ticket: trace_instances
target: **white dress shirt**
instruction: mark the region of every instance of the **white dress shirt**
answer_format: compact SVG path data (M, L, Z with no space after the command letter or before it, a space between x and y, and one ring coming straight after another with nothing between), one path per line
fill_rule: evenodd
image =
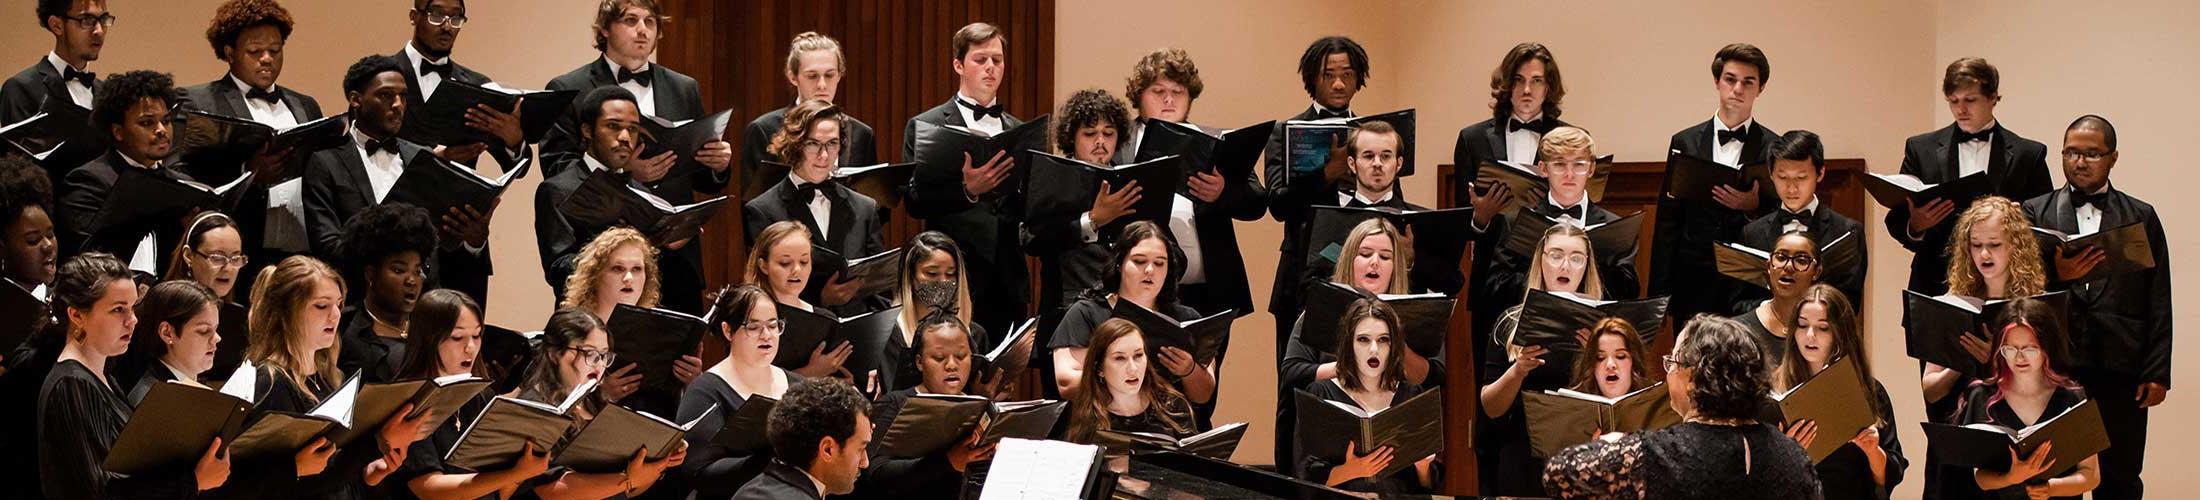
M1755 125L1752 117L1736 127L1727 127L1716 114L1710 119L1713 126L1712 147L1713 161L1719 163L1737 167L1742 166L1741 157L1746 141L1738 140L1727 142L1719 141L1717 133L1721 131L1736 130L1744 130Z
M1815 213L1819 208L1820 200L1814 195L1806 206L1800 211L1788 211L1803 217L1807 217ZM1781 229L1781 233L1784 234L1789 232L1806 231L1810 230L1809 226L1800 220L1787 222ZM1785 206L1781 206L1780 210L1786 210Z
M296 178L269 186L263 239L263 246L293 252L303 252L308 249L307 236L303 225L302 178ZM298 119L285 104L280 102L273 103L246 97L243 102L251 120L280 130L298 125ZM232 83L242 92L248 92L255 88L233 75L227 75Z
M1584 199L1569 207L1557 202L1553 196L1547 194L1547 202L1550 206L1559 208L1564 213L1557 214L1559 222L1568 224L1578 227L1585 227L1589 212L1589 203L1584 194Z
M1533 163L1539 151L1542 134L1528 129L1510 130L1510 118L1495 124L1504 131L1506 161L1521 163ZM1528 122L1542 118L1540 113Z
M1360 196L1356 189L1348 191L1340 191L1338 194L1338 206L1347 206L1352 202L1356 200L1367 205L1374 206L1379 206L1394 197L1396 192L1395 189L1385 192L1378 198L1371 200Z
M2075 208L2074 213L2077 224L2077 233L2071 236L2079 236L2092 234L2100 231L2104 214L2096 203L2089 203ZM2109 192L2109 186L2105 183L2102 188L2092 193L2095 197Z
M420 69L424 63L431 63L441 65L450 63L448 55L439 59L429 60L415 48L411 42L407 42L404 49L404 53L411 64L413 75L418 83L419 88L423 101L430 98L443 80L443 74L420 74Z
M617 85L634 94L636 104L641 114L647 116L657 116L656 108L654 100L653 85L644 85L637 81L627 81ZM604 64L608 66L615 80L622 68L612 61L607 55L603 59ZM644 73L652 70L650 63L645 61L637 72Z
M1987 171L1989 163L1992 141L1988 140L1972 140L1957 144L1958 162L1958 177L1967 176ZM1998 126L1998 121L1987 124L1987 130Z
M72 102L81 108L90 109L92 105L93 89L77 80L70 79L65 82L64 86L67 91ZM55 53L49 52L46 60L54 67L57 72L65 75L72 68Z
M245 97L244 102L252 120L280 130L297 125L299 121L285 104L278 102L271 103L266 101ZM227 76L241 93L248 93L256 88L250 85L233 75ZM273 93L274 88L264 89Z
M805 203L811 218L817 225L820 231L830 231L831 211L831 202L822 189L814 192L812 198ZM814 184L791 173L788 176L790 187L797 188L806 185Z
M986 118L981 120L976 117L971 109L958 103L954 106L963 120L965 127L992 135L997 135L1006 130L1005 115ZM973 98L968 97L958 91L955 97L958 101L985 106L998 105L998 97L992 102L986 102L982 103Z
M1167 225L1184 255L1184 273L1179 279L1179 284L1196 284L1205 283L1203 256L1194 218L1195 214L1193 200L1182 194L1176 194L1173 199Z
M366 151L366 142L370 139L354 128L351 132L355 141L354 151L360 156L370 185L370 193L375 203L381 203L403 173L403 163L397 154L384 151Z

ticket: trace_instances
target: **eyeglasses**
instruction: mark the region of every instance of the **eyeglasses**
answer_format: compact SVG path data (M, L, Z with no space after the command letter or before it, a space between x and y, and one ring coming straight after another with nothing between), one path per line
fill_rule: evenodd
M784 331L786 326L786 321L782 319L771 319L773 320L753 321L745 321L741 326L741 330L746 333L759 336L772 335L780 333Z
M88 13L65 18L87 29L96 26L102 28L112 28L117 20L117 16L110 14L101 14L96 16Z
M1567 173L1577 175L1583 175L1593 172L1595 167L1595 162L1586 160L1566 161L1553 160L1544 162L1547 168L1551 169L1559 173Z
M2039 346L2027 346L2023 347L2009 346L2003 346L1999 348L2000 354L2004 357L2012 360L2021 358L2030 359L2036 359L2042 352Z
M242 254L211 254L194 250L193 253L197 255L208 264L217 268L242 268L248 261L248 257Z
M842 149L843 141L837 140L825 142L821 142L813 140L804 140L800 144L806 154L817 154L826 150L837 152Z
M458 29L462 28L467 24L468 20L464 15L448 15L436 12L424 11L415 8L415 12L420 12L428 24L432 26L447 26L453 29Z
M1586 265L1587 261L1587 256L1583 254L1564 251L1564 250L1553 249L1543 252L1542 256L1546 263L1552 265L1568 265L1576 267L1581 267Z
M2114 153L2111 151L2086 151L2065 149L2062 153L2062 158L2066 161L2075 161L2096 162L2102 161Z
M1684 362L1672 355L1665 355L1661 357L1663 364L1664 371L1671 372L1676 370L1680 367L1692 366L1688 363Z
M575 352L578 356L578 360L585 364L591 364L607 366L611 364L615 358L615 354L607 350L601 350L590 347L570 347L566 349Z
M1768 261L1775 267L1782 267L1791 268L1795 271L1807 271L1815 267L1818 261L1817 257L1807 254L1773 253Z

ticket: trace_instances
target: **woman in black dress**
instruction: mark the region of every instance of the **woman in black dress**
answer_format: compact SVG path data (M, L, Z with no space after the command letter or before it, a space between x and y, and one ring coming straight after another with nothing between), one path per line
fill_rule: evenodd
M391 203L370 207L354 216L345 225L338 251L347 282L358 283L361 296L356 303L347 306L339 323L339 335L343 345L337 366L346 373L357 373L365 383L388 383L396 380L399 365L405 358L407 322L422 292L427 275L427 258L434 256L438 244L436 228L427 210L403 203Z
M1349 335L1340 335L1332 351L1336 359L1351 360L1337 377L1312 384L1306 391L1324 400L1349 404L1371 413L1402 404L1424 391L1419 385L1406 382L1401 364L1404 341L1397 334L1400 323L1395 311L1379 300L1362 299L1352 304L1341 321ZM1432 493L1437 481L1433 455L1384 477L1373 477L1374 473L1388 467L1393 459L1390 447L1357 451L1348 441L1341 464L1322 458L1329 450L1309 451L1303 446L1295 446L1301 454L1299 478L1346 490L1376 493ZM1301 427L1295 431L1303 444L1310 429Z
M510 397L555 405L565 401L575 391L589 391L606 376L607 369L614 364L611 338L604 325L591 311L566 307L553 314L536 340L534 353L525 378ZM669 468L681 465L687 450L684 444L663 459L646 461L645 450L637 449L625 470L618 472L592 473L575 472L561 466L552 468L521 483L517 496L550 499L596 499L635 496L653 487ZM582 429L609 403L599 391L584 397L567 414L574 421L566 439L572 439L572 432Z
M698 499L728 499L741 487L762 472L772 458L768 446L755 450L735 450L715 440L730 416L736 414L745 402L756 396L776 401L799 376L772 365L785 324L778 314L778 308L766 292L754 285L739 285L721 293L712 308L722 312L713 328L729 345L727 356L690 382L682 396L678 421L690 421L706 411L714 411L719 417L702 419L687 431L686 438L690 446L687 458L673 474L694 490Z
M1817 284L1823 273L1823 268L1819 266L1819 249L1817 244L1807 233L1796 231L1783 234L1776 241L1766 262L1766 283L1773 297L1747 306L1747 309L1731 318L1748 328L1761 347L1766 359L1777 364L1790 343L1787 335L1795 328L1790 322L1796 309L1806 290Z
M1200 432L1194 419L1189 401L1173 387L1159 380L1160 372L1150 363L1144 338L1136 326L1124 319L1108 319L1093 329L1092 345L1101 347L1083 358L1080 385L1083 389L1073 392L1068 405L1069 419L1065 441L1084 444L1102 444L1098 431L1143 432L1179 438ZM1111 447L1110 454L1121 454L1129 451Z
M476 473L444 467L443 460L494 396L484 391L462 406L457 414L448 416L428 436L413 443L404 461L376 493L395 498L480 498L501 493L507 496L521 482L545 472L550 458L528 445L511 469ZM483 327L481 307L468 296L455 290L439 289L423 294L408 316L404 363L397 372L397 380L440 379L478 376Z
M1869 381L1872 398L1868 404L1876 417L1875 423L1847 440L1846 444L1814 465L1827 499L1886 499L1901 481L1908 462L1902 453L1891 403L1884 388L1871 374L1869 358L1854 310L1845 295L1832 285L1816 284L1802 294L1789 322L1792 329L1772 378L1774 391L1784 392L1814 376L1836 360L1849 359L1861 380ZM1808 449L1816 439L1838 439L1842 436L1816 436L1816 423L1805 420L1788 425L1787 433Z
M883 438L910 397L920 394L960 395L972 394L981 395L988 391L975 380L974 360L964 323L950 314L937 312L921 320L914 350L919 355L915 362L922 379L915 387L893 391L880 396L870 410L875 437ZM858 498L893 498L899 495L913 495L919 498L954 498L962 488L966 474L975 462L990 460L996 445L976 446L983 429L975 427L963 440L929 456L910 458L884 456L883 439L870 440L870 462L858 478L853 495Z
M1948 242L1947 295L1972 303L2034 296L2047 291L2047 270L2037 238L2031 234L2031 221L2017 202L1996 195L1975 199L1969 208L1955 216L1954 231ZM1964 392L1978 380L1994 374L1965 373L1934 363L1921 361L1921 389L1929 422L1952 423L1959 410ZM1928 442L1925 489L1929 498L1960 499L1978 496L1972 468L1938 463ZM1992 363L1995 347L1986 339L1963 332L1913 332L1909 335L1956 335L1967 352L1982 366Z
M597 320L607 322L619 304L653 309L660 306L659 251L640 231L621 226L601 231L577 253L574 271L566 280L567 295L560 308L575 308L591 312ZM641 390L643 376L638 365L630 364L612 371L599 381L596 394L608 402L629 404L657 414L669 413L677 407L676 394L656 391L645 392L634 401L627 398ZM692 380L702 367L700 356L684 355L674 363L674 376L684 383Z
M140 367L138 379L126 392L130 405L137 406L155 385L170 381L202 387L198 380L214 363L216 347L222 338L220 331L219 299L212 290L194 281L166 281L153 286L136 306L137 326L133 333L130 352L113 360L117 365L128 359Z
M1088 347L1104 345L1095 338L1097 325L1111 318L1116 301L1126 301L1180 321L1196 320L1200 314L1178 303L1175 284L1182 270L1173 263L1181 254L1176 251L1173 240L1159 225L1149 221L1140 221L1126 225L1114 246L1097 288L1089 291L1068 309L1052 334L1048 346L1053 362L1053 378L1057 388L1065 398L1074 400L1090 376L1081 372L1088 366ZM1173 347L1163 347L1153 362L1175 391L1194 405L1212 404L1216 388L1213 366L1198 364L1190 353Z
M103 469L108 452L133 411L102 373L109 358L125 354L130 345L138 292L126 264L105 253L87 253L76 258L60 269L56 298L65 311L63 322L65 341L57 361L39 391L37 424L40 483L47 498L181 498L222 485L229 475L229 461L218 437L193 466L136 475L116 474Z
M879 374L880 387L889 392L916 387L922 379L916 364L917 325L936 310L946 310L968 328L967 340L972 352L984 351L992 345L986 332L980 325L970 322L972 306L962 270L964 262L961 252L951 238L937 231L927 231L914 236L907 246L901 266L900 283L895 293L896 303L901 304L895 328L884 345L881 366L892 367ZM972 372L988 382L994 382L1005 370L992 369ZM1008 391L1014 382L993 384L996 391ZM1032 337L1026 336L1023 341L1031 342Z
M1794 440L1755 419L1768 395L1768 367L1745 327L1729 319L1699 314L1678 336L1674 353L1665 358L1671 405L1685 422L1665 429L1629 435L1608 434L1586 444L1569 448L1550 458L1543 476L1546 490L1557 498L1645 498L1670 499L1809 498L1817 496L1820 486L1806 453Z
M2068 352L2061 312L2036 299L2022 298L2014 300L1994 323L1999 326L1994 344L1993 377L1976 382L1965 391L1953 423L1960 425L1984 423L2020 429L2059 415L2086 400L2085 390L2056 367ZM2045 473L2068 466L2048 459L2053 442L2042 444L2029 456L2018 455L2012 448L2009 471L1973 469L1976 491L1989 492L1975 498L2080 498L2100 484L2098 454L2089 456L2058 476L2044 477Z
M1485 346L1478 397L1482 408L1479 454L1481 478L1486 492L1502 495L1543 496L1537 475L1544 467L1543 459L1536 457L1528 437L1524 406L1519 395L1524 391L1554 390L1575 384L1564 369L1541 369L1547 362L1541 357L1549 351L1543 346L1521 347L1513 343L1525 299L1525 294L1493 323L1491 344ZM1603 300L1605 292L1595 252L1585 231L1573 224L1555 224L1544 232L1528 267L1525 289L1570 294L1593 300Z
M810 230L799 222L781 221L765 227L757 236L751 249L743 282L758 286L784 310L780 315L807 313L830 318L838 318L831 310L813 305L800 296L811 276L813 246ZM832 345L820 344L814 348L802 366L782 366L806 378L838 377L848 380L856 380L855 375L847 372L842 366L854 349L851 343L845 341Z

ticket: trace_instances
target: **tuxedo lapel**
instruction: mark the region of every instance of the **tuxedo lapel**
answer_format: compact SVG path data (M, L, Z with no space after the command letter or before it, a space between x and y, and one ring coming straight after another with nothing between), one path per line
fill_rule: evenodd
M940 108L944 114L941 123L958 126L967 126L966 122L963 120L960 105L954 101L960 98L950 98L952 99Z
M416 68L412 63L405 50L401 48L398 52L391 56L397 63L408 85L406 92L407 103L417 107L425 102L425 97L422 90ZM408 114L408 121L412 118Z
M1928 183L1941 183L1951 181L1960 176L1961 170L1957 156L1952 148L1955 125L1950 125L1935 133L1933 137L1933 165L1941 174L1932 178L1923 178L1919 180Z
M211 83L210 87L215 102L207 103L208 107L206 111L226 116L250 119L251 115L245 102L243 93L227 75Z
M1521 159L1508 158L1509 150L1506 143L1506 122L1499 120L1493 120L1492 125L1485 130L1483 135L1490 152L1490 157L1511 162L1521 162ZM1478 169L1479 165L1469 165L1467 166L1456 166L1459 168Z
M359 199L353 201L359 203L359 207L371 206L378 201L373 199L372 185L367 176L364 164L359 154L359 143L354 139L345 146L330 151L338 162L345 184L353 187L354 191L358 193Z
M836 251L844 251L846 239L850 236L849 231L853 224L855 216L850 199L853 191L837 183L827 186L831 193L828 197L831 222L830 227L824 232L825 240L830 247ZM862 256L849 254L843 256L852 259Z
M1993 151L1989 156L1987 170L1990 182L1996 192L2005 193L2013 191L2009 188L2010 166L2014 164L2015 144L2015 138L2005 129L1998 126L1992 143Z

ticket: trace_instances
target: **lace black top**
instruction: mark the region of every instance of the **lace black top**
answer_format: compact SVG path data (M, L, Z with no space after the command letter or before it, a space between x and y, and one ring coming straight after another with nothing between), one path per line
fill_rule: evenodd
M1667 499L1818 498L1819 484L1805 450L1770 425L1729 426L1690 422L1651 432L1628 435L1614 441L1600 440L1566 449L1549 460L1543 477L1547 493L1556 498L1648 498Z

